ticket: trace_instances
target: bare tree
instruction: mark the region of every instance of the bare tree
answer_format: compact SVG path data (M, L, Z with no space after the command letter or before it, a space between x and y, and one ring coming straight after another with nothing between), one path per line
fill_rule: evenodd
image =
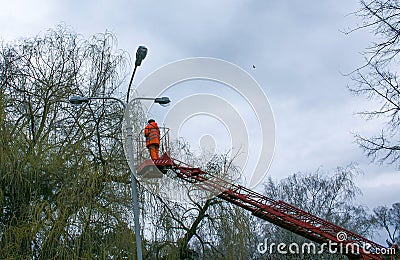
M371 223L371 217L367 209L363 206L355 204L357 196L361 194L360 190L354 183L353 178L359 171L352 165L345 167L338 167L331 173L319 169L314 172L308 173L296 173L278 182L274 182L270 177L265 184L264 189L266 195L276 200L282 200L316 216L320 217L347 229L364 236L370 236L374 230L374 226ZM290 243L295 242L299 245L306 243L312 242L288 231L265 222L259 222L259 227L257 228L259 236L258 241L262 242L265 238L272 243ZM320 255L308 254L303 254L300 252L297 254L289 254L285 259L327 259L346 259L346 257L336 254L325 253ZM278 252L274 252L270 255L274 260L273 256L279 256Z
M385 124L379 134L373 137L366 137L359 134L355 136L357 142L363 149L368 157L377 162L381 163L385 162L399 166L400 151L399 126L400 94L399 81L397 72L398 64L398 54L400 50L399 40L400 22L400 2L391 0L376 0L368 1L362 0L360 9L354 14L361 18L362 23L349 31L348 33L358 30L362 30L366 29L376 36L370 47L363 53L366 61L365 65L353 72L351 76L355 83L350 89L355 94L367 97L375 107L370 110L360 113L368 119L380 118Z
M366 72L359 70L352 77L355 84L350 90L357 95L364 95L378 105L373 111L366 111L359 113L370 119L378 118L384 120L385 124L379 135L372 137L365 137L359 134L355 135L356 141L363 149L368 157L379 163L387 163L399 166L400 150L400 141L398 137L400 121L400 89L398 83L398 76L382 67L378 63L369 64L370 71Z
M363 53L366 61L365 65L354 71L351 75L355 83L350 89L353 94L364 96L370 100L375 108L359 113L369 120L374 119L378 119L383 122L383 126L379 134L370 138L359 134L355 135L356 141L362 148L367 156L371 158L374 162L391 164L398 168L400 167L400 140L399 136L400 128L400 93L398 69L400 46L400 5L399 1L391 0L372 0L368 1L360 1L361 8L354 14L361 18L362 23L348 32L367 29L375 36L374 40L369 47ZM374 209L374 221L378 229L384 229L387 233L388 237L387 242L389 246L398 242L398 230L400 221L398 217L398 203L395 203L391 209L386 206L381 206Z
M248 255L248 244L239 242L244 241L250 237L243 224L249 216L242 209L238 209L214 196L197 197L196 186L192 185L174 187L174 190L187 193L187 201L173 202L154 194L144 192L143 207L145 220L144 227L144 232L148 234L147 258L158 259L202 259L206 258L219 259L229 259L243 259ZM237 176L238 168L231 162L235 158L230 158L228 154L220 155L215 155L204 162L192 154L189 145L182 140L178 142L172 142L172 153L181 159L192 163L196 166L209 173L221 176ZM168 173L169 178L173 178L173 173ZM237 234L232 236L229 234Z
M374 220L378 228L382 228L387 232L388 238L386 241L388 246L392 246L395 245L400 246L400 203L394 203L391 208L386 206L380 206L374 209Z

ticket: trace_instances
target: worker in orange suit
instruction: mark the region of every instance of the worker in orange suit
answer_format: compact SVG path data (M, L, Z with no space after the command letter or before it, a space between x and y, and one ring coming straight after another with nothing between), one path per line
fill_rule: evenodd
M160 131L157 123L153 119L149 119L151 120L148 120L148 124L145 128L144 131L144 135L146 138L146 147L148 148L151 158L151 159L156 160L154 159L159 159L159 155L160 137Z

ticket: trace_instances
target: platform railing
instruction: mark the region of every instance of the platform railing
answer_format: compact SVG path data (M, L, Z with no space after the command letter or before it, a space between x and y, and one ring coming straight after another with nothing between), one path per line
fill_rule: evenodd
M148 150L146 146L146 139L144 135L144 129L142 129L136 138L136 152L135 150L136 158L136 164L139 165L144 161L151 158ZM159 127L160 133L160 141L159 154L160 156L166 152L169 153L170 151L169 128L165 127Z

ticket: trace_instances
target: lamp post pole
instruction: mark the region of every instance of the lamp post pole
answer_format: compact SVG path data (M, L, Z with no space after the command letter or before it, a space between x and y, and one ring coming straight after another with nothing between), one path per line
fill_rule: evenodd
M127 153L129 166L130 170L131 184L131 193L133 205L134 219L136 242L137 259L142 260L142 251L140 233L139 212L138 199L137 184L137 180L134 174L135 170L136 171L135 167L132 153L134 148L129 146L133 145L133 135L132 126L130 122L130 116L126 115L125 117L127 121L126 124L126 131L128 144L127 147ZM147 48L143 46L139 46L136 53L136 57L134 70L131 77L127 92L126 99L126 104L129 104L129 99L130 91L133 80L137 67L141 65L142 60L146 57L147 53ZM127 113L125 106L124 112Z
M137 259L142 260L142 251L140 233L139 211L138 200L137 184L137 180L134 174L135 170L136 172L134 161L133 148L133 132L132 126L129 115L126 115L126 126L127 146L126 150L129 164L130 171L131 187L131 192L133 208L135 231L136 243ZM133 80L137 67L141 65L141 63L147 54L147 48L144 46L139 46L136 52L136 56L135 65L129 84L126 97L126 104L120 99L113 97L89 97L73 96L69 98L70 103L74 104L78 104L87 103L91 100L95 99L108 100L114 100L119 102L123 107L125 113L128 113L127 109L129 102L129 98L131 87ZM137 97L132 100L154 100L155 103L164 104L168 104L170 101L168 97L148 98L150 97Z
M129 115L126 115L126 125L127 147L126 149L130 171L131 187L131 193L133 208L134 217L135 235L136 242L137 260L143 260L140 233L139 211L138 198L137 180L134 174L136 170L134 162L133 148L133 130ZM123 107L124 113L128 113L127 108L127 103L125 103L120 99L113 97L93 97L71 96L68 101L72 104L79 105L83 103L87 103L91 100L111 100L118 101ZM167 97L159 97L155 98L147 97L137 97L131 101L140 100L154 100L154 102L163 105L170 103L170 99Z

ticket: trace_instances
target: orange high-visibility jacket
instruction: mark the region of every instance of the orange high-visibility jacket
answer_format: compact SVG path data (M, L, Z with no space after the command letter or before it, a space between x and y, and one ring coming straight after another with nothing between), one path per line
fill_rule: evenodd
M146 147L150 146L151 145L160 145L160 131L158 126L156 122L151 122L146 126L144 131L144 135L146 138Z

